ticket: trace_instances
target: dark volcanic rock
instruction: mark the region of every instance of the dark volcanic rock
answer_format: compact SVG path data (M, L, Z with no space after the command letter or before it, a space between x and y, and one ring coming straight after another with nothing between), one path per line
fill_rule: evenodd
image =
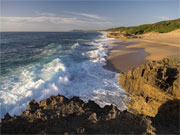
M137 115L132 114L126 111L120 112L114 105L108 106L108 105L103 108L99 107L94 101L90 101L87 103L85 103L77 97L75 97L68 99L60 95L57 95L41 101L39 105L35 100L31 101L28 106L28 110L25 110L20 116L16 116L12 117L8 114L6 114L4 119L2 119L1 126L1 133L4 134L68 134L127 134L142 134L153 133L153 128L151 125L151 121L147 118L143 116Z

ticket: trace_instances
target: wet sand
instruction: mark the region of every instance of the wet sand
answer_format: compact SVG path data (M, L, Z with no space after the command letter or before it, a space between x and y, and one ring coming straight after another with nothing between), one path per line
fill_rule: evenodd
M104 67L106 68L113 71L120 72L126 72L131 69L143 64L147 62L147 61L158 60L162 59L166 57L170 57L180 58L180 30L177 30L172 32L161 34L153 33L147 34L142 36L142 39L127 39L123 41L115 42L110 45L109 46L110 54L106 57L107 61L107 65Z
M152 40L146 40L136 39L132 39L127 41L132 42L138 41L141 42L135 45L128 46L127 48L144 48L147 53L148 51L149 55L144 59L152 61L153 60L160 60L166 57L170 57L168 58L175 57L180 57L180 44L176 43L177 44L171 44L167 42L163 43L165 42L159 42Z
M104 67L107 69L118 72L127 72L129 70L147 62L147 60L145 60L145 57L149 55L148 53L144 51L144 48L126 48L131 45L133 46L137 44L137 42L114 42L116 43L112 43L109 48L110 52L108 56L106 57L107 61L107 65Z

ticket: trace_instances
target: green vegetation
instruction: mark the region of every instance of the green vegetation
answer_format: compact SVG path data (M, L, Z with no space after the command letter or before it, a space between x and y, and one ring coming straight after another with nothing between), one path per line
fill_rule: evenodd
M150 24L146 24L138 26L128 27L124 27L114 28L106 30L107 31L116 32L120 31L118 32L122 32L126 34L130 34L135 35L142 34L150 32L154 32L165 33L178 29L180 29L180 19L175 19L177 20L172 20L157 22L159 23Z

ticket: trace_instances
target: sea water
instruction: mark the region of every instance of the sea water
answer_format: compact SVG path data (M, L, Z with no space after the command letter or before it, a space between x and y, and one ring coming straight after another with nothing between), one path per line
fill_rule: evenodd
M28 102L35 98L38 102L53 95L61 94L69 98L73 96L78 96L86 102L90 99L102 106L112 104L116 105L121 110L126 109L125 102L128 98L128 96L120 86L119 83L119 74L103 68L106 63L106 58L108 51L108 45L115 39L108 39L105 34L101 33L85 32L2 32L0 40L0 64L1 68L0 85L0 103L1 107L0 114L1 119L7 111L12 115L18 115L24 111L27 107Z

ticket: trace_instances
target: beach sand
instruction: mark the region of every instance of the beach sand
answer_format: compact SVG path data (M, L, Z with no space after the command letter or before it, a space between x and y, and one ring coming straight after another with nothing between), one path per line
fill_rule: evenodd
M137 44L136 42L122 42L118 41L120 42L115 42L111 44L109 48L110 50L110 52L108 56L106 57L107 61L107 65L104 67L106 68L113 71L120 72L127 72L128 70L138 66L145 63L147 60L143 59L148 55L147 51L146 53L143 48L126 48L129 46L133 46Z
M108 56L106 57L107 61L107 66L106 64L105 68L118 72L126 72L131 69L137 67L142 64L146 63L147 61L158 60L162 59L166 57L180 57L180 30L178 30L171 32L162 34L156 33L152 33L144 34L141 39L128 39L121 41L112 43L109 48L110 52Z

